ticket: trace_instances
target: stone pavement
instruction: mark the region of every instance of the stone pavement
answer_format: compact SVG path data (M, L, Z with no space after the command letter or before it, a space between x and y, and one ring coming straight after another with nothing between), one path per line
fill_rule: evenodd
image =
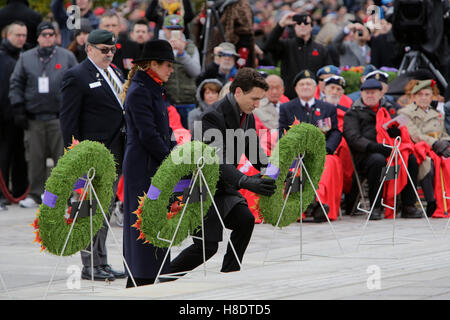
M183 278L176 281L124 290L126 280L118 280L108 283L79 280L81 262L79 254L62 258L40 251L39 246L33 242L35 236L30 225L35 217L36 209L24 209L12 204L7 211L0 211L0 299L27 300L127 300L143 299L158 300L246 300L349 299L370 300L393 299L450 299L450 231L445 232L448 219L430 219L432 229L425 219L400 219L392 220L370 221L362 234L366 216L345 216L340 220L332 222L332 227L327 223L295 223L285 228L275 230L272 226L265 224L256 225L253 236L244 258L242 271L224 275L219 272L226 242L222 242L218 253L208 262ZM122 229L113 223L113 233L118 242L109 233L107 242L110 262L114 269L121 269ZM182 246L172 249L172 257L192 241L187 238ZM56 272L53 282L49 282L56 267Z

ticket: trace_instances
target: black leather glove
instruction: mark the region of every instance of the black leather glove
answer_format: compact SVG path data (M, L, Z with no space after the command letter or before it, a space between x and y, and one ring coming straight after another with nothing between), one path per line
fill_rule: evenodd
M378 153L382 154L386 157L387 157L391 154L391 150L390 148L385 146L382 144L378 143L370 142L368 146L367 147L367 151L371 152L372 153Z
M394 126L393 126L389 128L388 127L387 132L391 138L395 138L399 136L401 136L401 132L399 128Z
M444 152L448 149L449 145L449 142L445 140L439 140L432 144L432 149L437 155L442 156Z
M276 187L275 180L266 178L261 178L260 174L253 176L248 176L244 175L240 178L239 183L239 187L253 192L259 194L267 196L271 196L275 191Z
M28 128L28 119L26 115L25 108L24 104L20 103L21 104L17 104L13 105L13 110L14 124L19 127L25 130L29 129Z

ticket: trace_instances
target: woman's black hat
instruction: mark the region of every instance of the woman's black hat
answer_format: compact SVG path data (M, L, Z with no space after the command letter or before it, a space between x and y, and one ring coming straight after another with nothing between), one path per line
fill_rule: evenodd
M153 60L160 61L167 61L175 63L175 59L172 47L168 41L160 39L152 40L145 43L142 53L138 59L134 59L133 63Z

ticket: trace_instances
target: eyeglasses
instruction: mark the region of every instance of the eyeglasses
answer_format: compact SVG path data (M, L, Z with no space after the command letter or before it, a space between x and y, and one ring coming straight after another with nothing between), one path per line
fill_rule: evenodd
M116 47L115 46L111 47L100 48L92 44L91 45L98 50L103 54L108 54L108 52L111 52L113 55L116 51Z
M55 33L54 32L46 33L44 32L40 34L41 36L46 37L50 37L55 35Z
M233 57L236 55L229 53L220 53L216 56L221 57Z
M306 19L301 21L296 21L297 25L301 25L303 23L306 27L306 25L310 25L311 23L312 22L308 21Z

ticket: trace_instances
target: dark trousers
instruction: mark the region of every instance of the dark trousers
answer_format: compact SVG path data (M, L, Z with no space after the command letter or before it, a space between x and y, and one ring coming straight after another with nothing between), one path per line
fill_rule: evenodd
M250 240L254 226L254 217L247 206L243 204L237 204L228 214L224 219L224 223L227 229L231 229L232 231L230 238L238 256L239 262L242 262L243 256ZM171 263L171 273L186 272L194 269L204 262L202 241L194 238L192 245L182 251ZM240 270L240 266L229 243L224 257L221 272L231 272ZM218 242L205 241L205 261L212 257L218 250Z
M26 192L28 186L27 163L25 159L24 134L24 130L21 128L16 126L12 123L0 123L0 169L5 183L8 188L11 184L11 193L14 198L16 198L22 195ZM2 197L2 193L0 191L0 198Z
M110 150L114 156L114 159L117 164L116 171L117 175L117 179L113 184L113 197L110 204L109 209L109 214L105 212L109 220L111 217L114 208L116 195L119 181L122 173L122 165L124 152L125 138L123 134L119 134L112 144ZM103 218L103 225L93 239L93 265L96 266L107 265L107 256L106 241L108 230L108 226L107 222ZM80 252L81 256L82 263L84 267L91 267L91 244L89 244L85 250Z
M435 201L434 192L434 182L435 172L434 163L435 162L431 161L431 167L430 171L420 182L424 194L425 200L429 203Z
M382 173L382 169L387 165L386 159L382 154L376 153L372 153L367 158L362 161L362 167L367 178L368 182L370 204L373 204L381 182L383 178ZM415 194L414 187L417 183L418 168L417 161L414 155L412 153L407 160L408 170L414 184L412 185L409 179L407 184L401 192L400 195L403 206L410 206L414 205L417 199ZM376 200L375 207L381 207L382 190ZM400 157L398 160L398 165L403 166ZM393 161L392 165L394 165Z

